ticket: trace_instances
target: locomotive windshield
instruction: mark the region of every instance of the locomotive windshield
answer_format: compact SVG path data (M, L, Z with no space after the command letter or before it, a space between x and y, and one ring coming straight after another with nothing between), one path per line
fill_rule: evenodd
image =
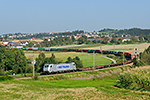
M45 65L45 68L49 67L49 65Z

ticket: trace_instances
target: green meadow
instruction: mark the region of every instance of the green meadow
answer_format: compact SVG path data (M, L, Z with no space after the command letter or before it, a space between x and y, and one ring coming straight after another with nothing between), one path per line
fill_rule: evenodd
M48 57L49 57L53 54L51 53L55 53L54 54L56 58L56 60L64 62L67 61L67 58L70 57L73 59L74 58L77 56L79 57L82 62L84 67L92 67L93 65L93 54L85 53L80 52L82 53L72 52L44 52L47 58ZM103 57L102 58L99 54L95 54L95 66L103 65L107 65L112 63L112 61ZM33 51L27 51L29 52L25 52L25 56L29 59L33 59ZM34 52L35 59L37 56L38 58L38 56L40 52L38 51L36 52Z
M117 78L119 74L119 73L123 73L129 70L131 70L131 68L127 66L122 67L112 68L107 69L103 69L95 71L79 72L54 75L45 76L36 78L36 80L34 79L25 79L19 80L15 79L11 80L3 81L0 82L0 99L3 100L11 100L13 99L18 100L22 99L31 100L39 100L43 99L47 100L74 100L72 99L79 100L85 99L96 100L120 100L124 99L129 100L137 100L150 99L150 93L145 91L137 91L126 89L115 87L115 84L118 79Z

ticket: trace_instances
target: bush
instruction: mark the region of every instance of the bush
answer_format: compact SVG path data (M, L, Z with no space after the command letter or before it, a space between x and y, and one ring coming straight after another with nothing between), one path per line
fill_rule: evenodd
M11 75L15 72L12 70L8 70L7 72L6 70L6 75Z
M140 90L144 91L142 90L150 91L150 72L149 74L150 68L149 69L147 68L143 68L145 69L139 68L140 69L135 68L134 70L130 71L128 71L120 75L119 74L118 80L115 85L116 86L122 88L124 88L136 90Z
M38 80L39 79L38 76L36 76L31 79L35 80Z
M0 76L0 81L12 80L13 78L14 77L6 76Z

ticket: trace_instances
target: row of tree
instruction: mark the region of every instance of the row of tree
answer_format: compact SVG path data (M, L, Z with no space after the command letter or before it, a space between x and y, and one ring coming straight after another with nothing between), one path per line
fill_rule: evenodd
M41 33L30 35L25 36L27 37L21 37L18 39L30 39L34 37L35 38L40 38L41 39L43 37L58 36L59 37L70 35L76 35L81 33L85 33L84 32L83 30L74 30L76 31L68 32L70 31L66 32L59 32L59 34L55 33L55 34ZM14 35L18 35L22 33L17 33Z
M24 76L27 72L31 73L32 71L32 67L28 65L28 60L27 60L23 51L23 50L15 48L15 49L10 50L6 50L6 48L5 47L0 45L0 75L10 74L15 73L21 73L23 75L24 72ZM35 70L37 72L43 72L43 68L44 64L48 64L51 63L55 64L60 63L64 63L61 61L56 60L55 55L52 53L51 57L46 57L44 53L42 52L41 52L36 59ZM67 63L71 62L75 62L75 63L77 67L78 68L82 68L83 66L81 61L79 57L76 57L72 59L70 56L66 62ZM6 73L9 72L11 73ZM29 62L31 62L30 60Z
M58 46L66 45L73 44L73 41L75 41L75 38L72 36L71 40L69 37L63 37L65 38L61 37L57 37L52 40L48 41L46 38L43 42L40 42L40 44L37 44L36 47L45 47Z

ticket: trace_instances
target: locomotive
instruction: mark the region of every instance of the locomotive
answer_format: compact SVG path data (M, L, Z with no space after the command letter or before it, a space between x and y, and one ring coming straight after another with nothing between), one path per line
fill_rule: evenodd
M76 71L76 66L74 62L70 63L66 63L52 64L45 64L43 68L43 72L50 74L50 73L61 72L74 71Z

